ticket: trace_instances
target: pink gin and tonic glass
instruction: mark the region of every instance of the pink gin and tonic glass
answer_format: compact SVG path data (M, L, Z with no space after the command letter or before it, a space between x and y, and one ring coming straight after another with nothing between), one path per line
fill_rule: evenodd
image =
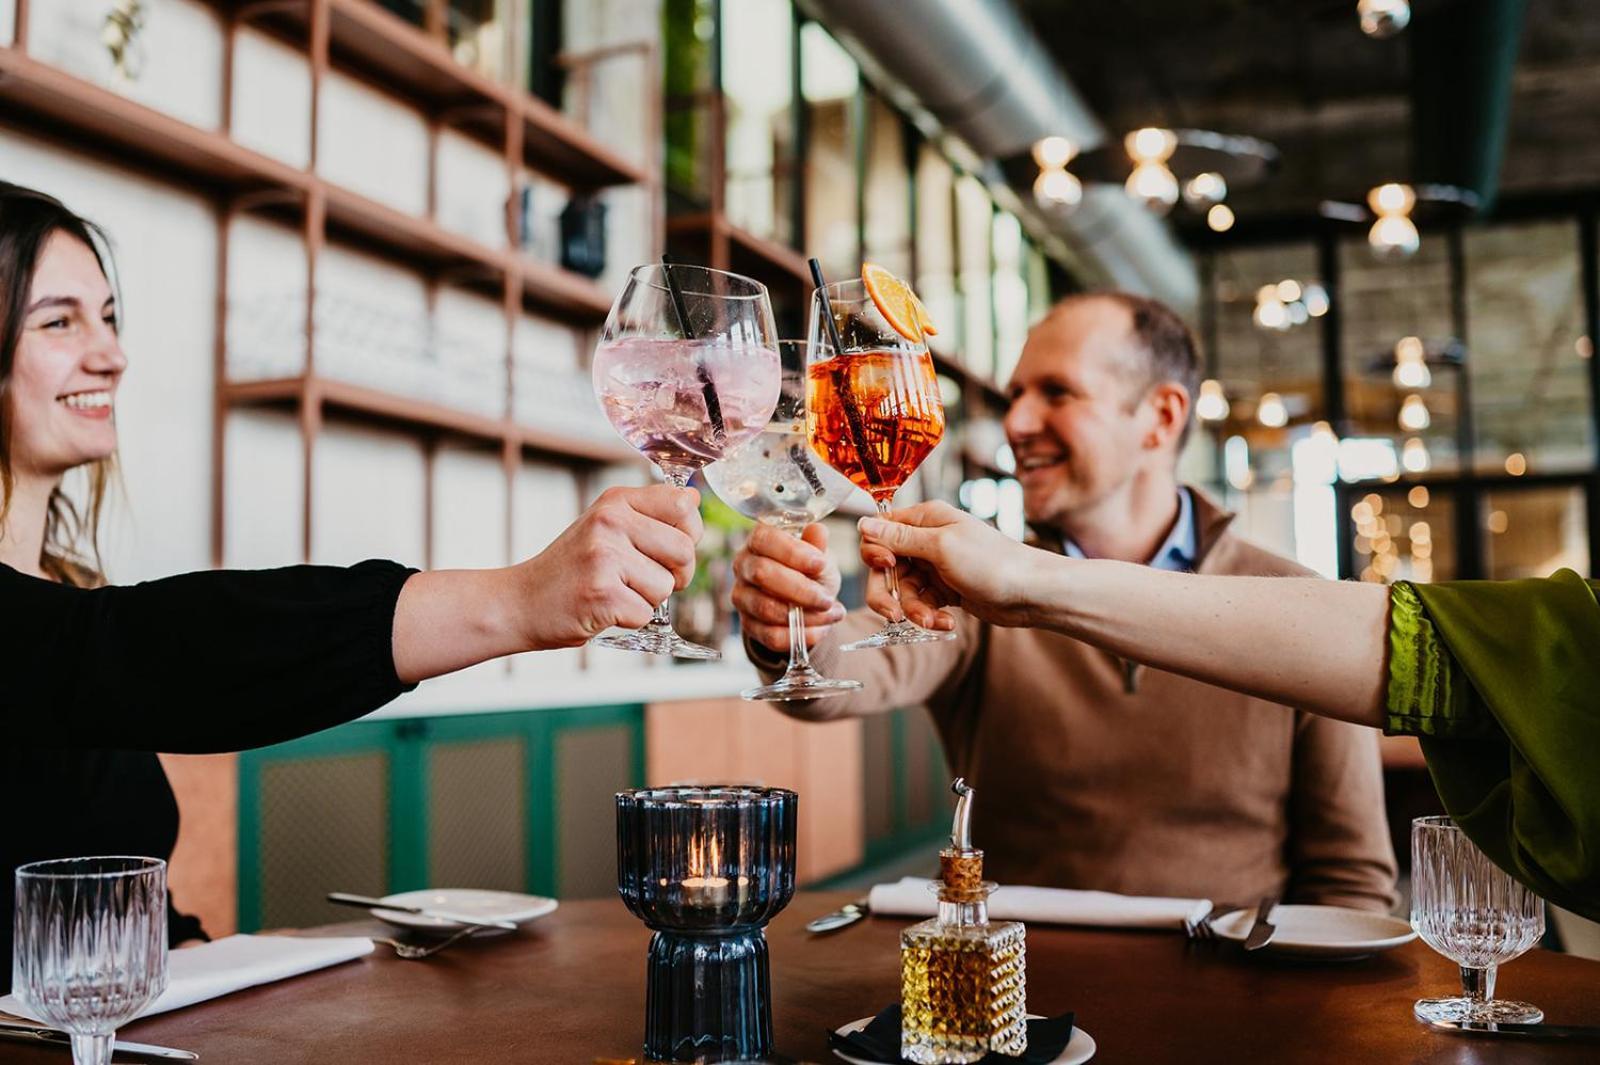
M686 486L695 471L733 451L766 428L779 398L782 375L773 314L766 286L740 275L694 266L662 263L635 267L612 308L593 359L593 385L609 421L625 440L652 461L672 485ZM720 651L684 640L672 627L667 604L662 603L645 629L600 635L591 641L605 646L696 659L720 659Z

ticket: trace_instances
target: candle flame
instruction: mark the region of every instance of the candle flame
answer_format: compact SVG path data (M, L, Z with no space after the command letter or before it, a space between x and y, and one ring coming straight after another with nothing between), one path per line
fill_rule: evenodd
M715 874L721 865L718 839L714 835L706 839L697 837L692 839L688 857L688 874L692 877L707 877Z

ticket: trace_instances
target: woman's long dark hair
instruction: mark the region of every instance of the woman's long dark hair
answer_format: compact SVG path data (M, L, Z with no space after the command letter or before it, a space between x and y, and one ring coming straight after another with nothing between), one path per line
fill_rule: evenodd
M109 245L103 231L47 194L0 180L0 528L5 524L13 493L11 380L37 261L49 238L59 231L77 239L92 251L103 272L110 276L102 249ZM114 456L89 463L87 505L81 510L58 485L49 500L40 566L47 575L68 584L86 586L102 583L98 533L102 509L115 467Z

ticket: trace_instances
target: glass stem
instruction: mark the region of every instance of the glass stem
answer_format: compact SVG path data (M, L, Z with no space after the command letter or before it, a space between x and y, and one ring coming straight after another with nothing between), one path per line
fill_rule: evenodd
M687 488L694 471L687 467L662 465L660 469L667 482L678 488ZM672 626L670 608L671 595L655 607L648 628L671 631Z
M788 618L789 642L789 662L785 675L810 670L809 651L806 642L804 615L804 609L796 604L789 607ZM804 525L786 526L785 531L798 540L803 540Z
M809 652L807 647L803 608L799 606L791 606L789 610L789 639L790 645L789 664L786 672L790 674L810 670Z
M114 1038L113 1034L97 1035L84 1035L72 1034L70 1040L74 1065L107 1065L111 1062Z
M901 603L897 572L896 567L891 567L885 573L885 580L894 605L894 616L891 620L891 624L899 625L905 622L905 615ZM891 502L886 499L877 499L875 502L880 515L887 518L891 511Z
M1486 1002L1493 999L1497 967L1492 965L1484 968L1461 966L1460 971L1464 996L1475 1002Z

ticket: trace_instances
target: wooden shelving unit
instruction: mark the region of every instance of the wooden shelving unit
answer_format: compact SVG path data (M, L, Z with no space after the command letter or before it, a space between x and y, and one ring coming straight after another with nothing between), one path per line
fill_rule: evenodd
M336 379L314 375L227 383L223 386L228 407L260 407L294 409L308 401L354 420L432 436L448 436L497 448L524 449L539 454L582 462L628 462L638 456L619 439L614 443L574 437L550 430L477 414Z
M512 335L524 310L556 318L587 334L609 311L612 296L592 280L554 264L534 261L516 250L521 226L518 196L507 206L505 246L491 247L441 227L433 218L439 133L450 127L503 154L509 186L515 190L526 167L581 193L614 185L642 184L654 191L653 168L631 163L546 103L458 64L442 42L366 0L200 0L220 18L224 40L220 130L203 129L30 57L26 51L27 0L0 0L17 4L18 42L0 49L0 122L200 192L213 202L218 229L212 559L221 565L224 539L225 422L232 408L269 406L296 412L304 441L303 550L312 552L314 449L327 417L380 424L416 435L430 450L440 438L453 437L500 450L509 486L529 454L583 466L638 460L626 445L519 423L514 419ZM505 315L505 414L495 418L331 378L317 370L314 318L317 261L329 242L355 246L421 274L431 294L447 283L499 299ZM301 230L309 273L303 375L272 380L232 381L227 378L227 288L229 223L237 213L265 214ZM410 215L324 179L317 171L317 134L322 84L333 70L355 77L421 112L429 130L428 217ZM239 29L247 24L305 52L311 81L309 165L299 169L235 143L230 135L234 51ZM508 505L505 531L508 558L513 544ZM652 46L629 46L653 64ZM432 515L424 515L430 547Z
M368 82L496 148L502 144L508 117L520 127L525 164L577 189L646 183L652 176L620 156L543 101L491 79L456 62L443 43L368 0L289 0L285 3L263 3L258 0L204 0L223 17L259 27L297 45L311 38L314 10L326 3L329 68L346 72Z
M805 257L792 248L758 236L734 225L724 214L709 212L678 215L668 219L667 226L669 241L695 251L698 258L714 269L730 270L754 278L774 290L787 291L799 286L809 292L811 281Z

